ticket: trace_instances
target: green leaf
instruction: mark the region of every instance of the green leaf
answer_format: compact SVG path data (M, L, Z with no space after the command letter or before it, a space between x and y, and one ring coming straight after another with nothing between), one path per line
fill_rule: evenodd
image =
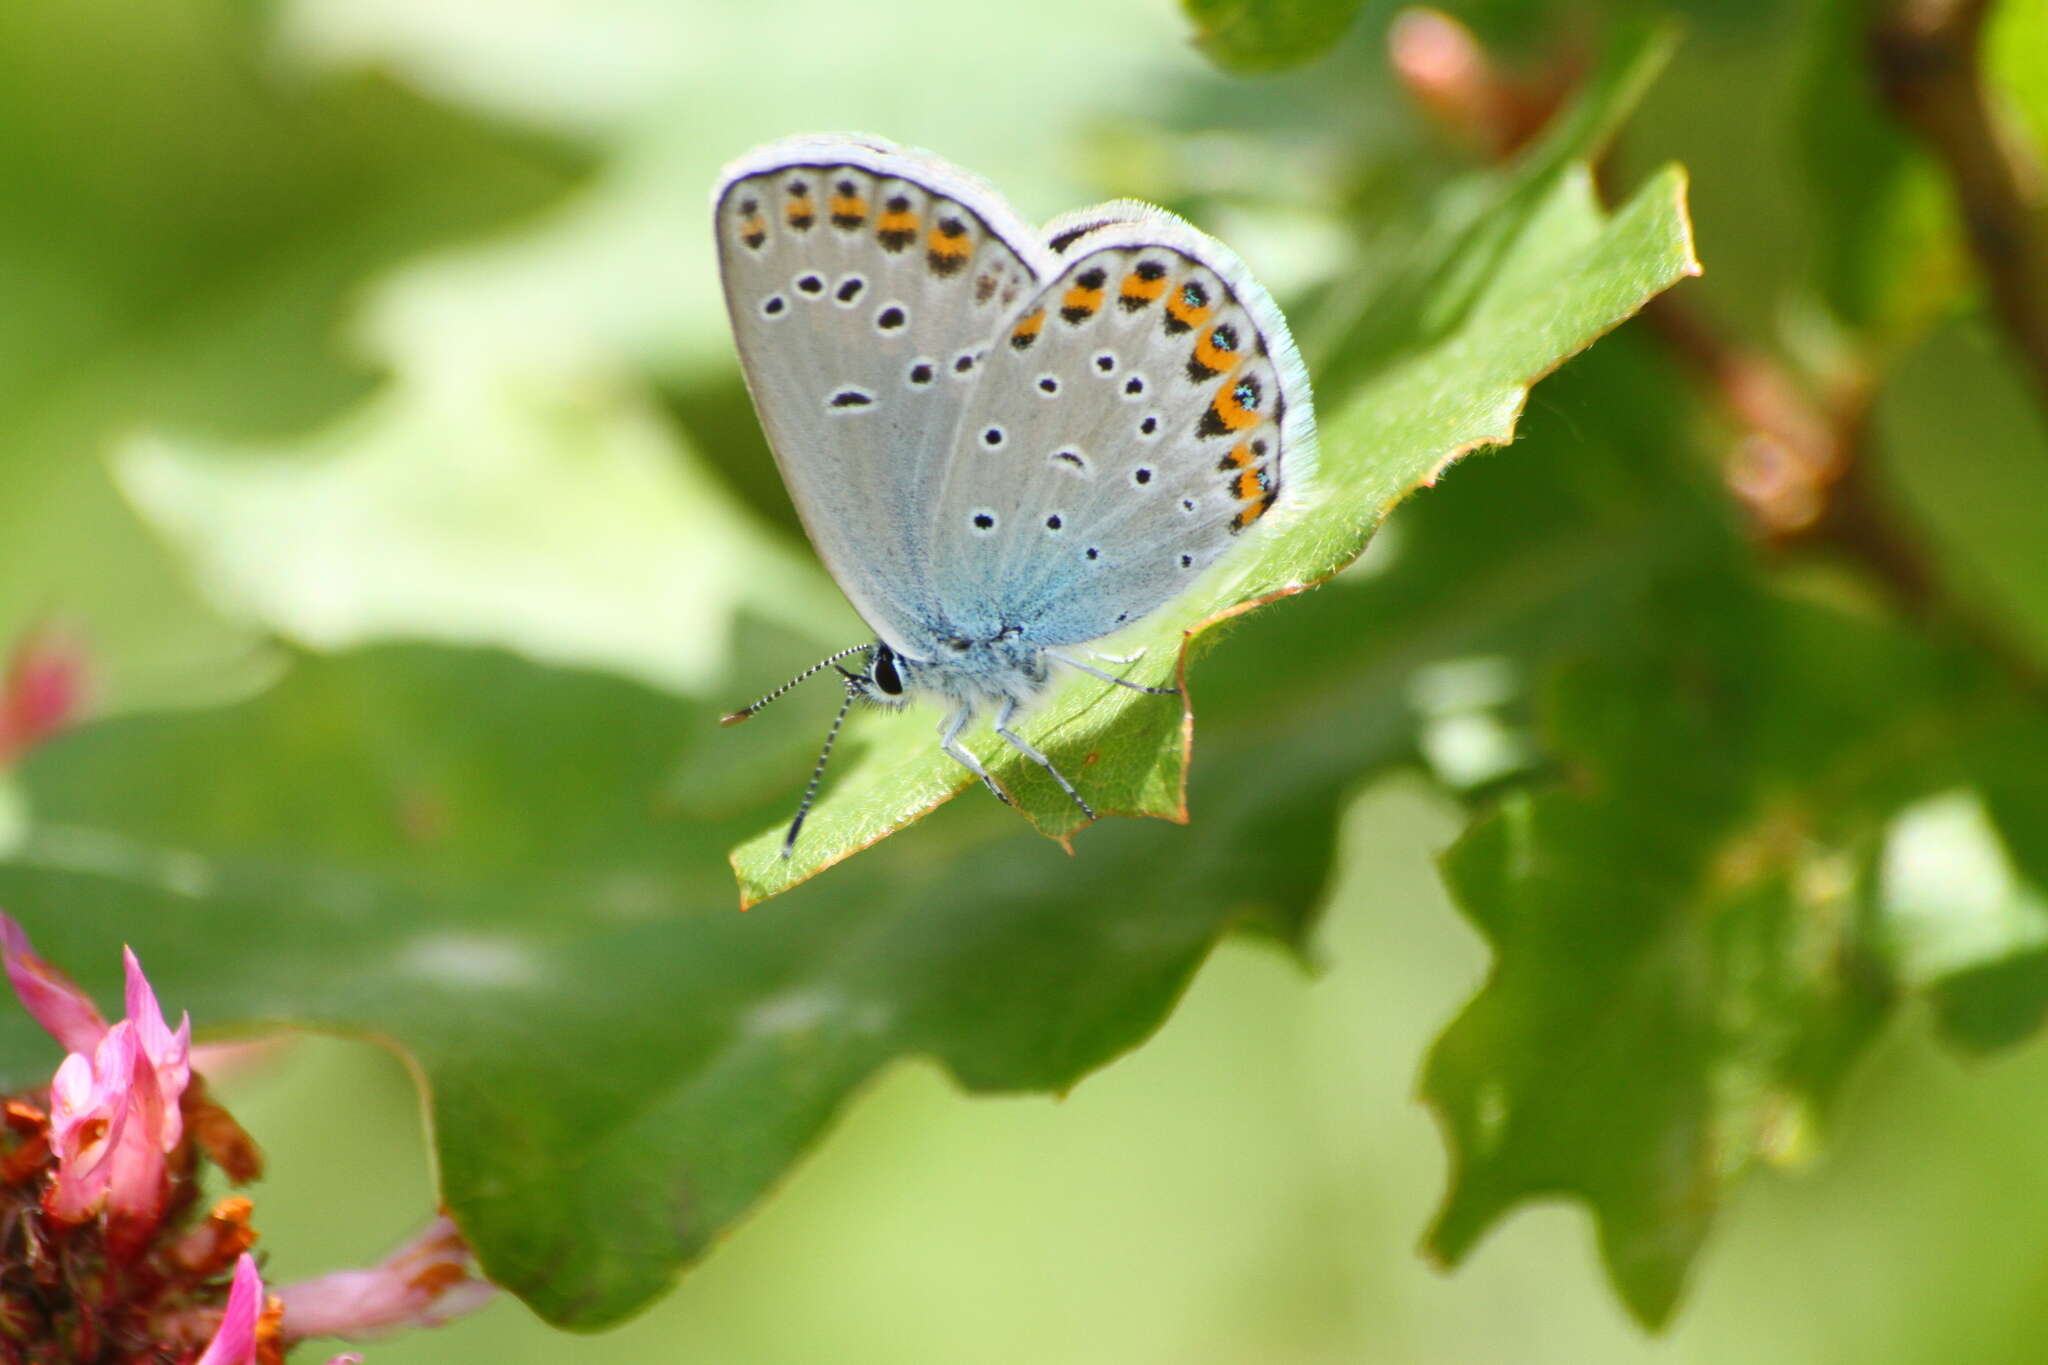
M1219 67L1241 73L1272 71L1305 64L1332 49L1354 24L1364 6L1364 0L1183 0L1183 7L1196 29L1196 44Z
M1900 818L1885 849L1885 924L1902 976L1932 997L1944 1030L1954 1043L1979 1054L2007 1048L2034 1035L2048 1016L2048 715L2028 709L1992 725L1959 750L1962 785L1919 804Z
M1767 597L1728 575L1654 589L1608 645L1564 669L1552 693L1546 729L1563 783L1509 798L1446 856L1445 875L1461 906L1498 954L1490 980L1431 1051L1424 1088L1454 1147L1454 1184L1428 1240L1432 1254L1456 1262L1511 1205L1542 1196L1569 1194L1592 1206L1609 1271L1633 1312L1649 1326L1665 1321L1727 1188L1758 1161L1794 1165L1809 1156L1846 1071L1883 1018L1894 990L1894 932L1885 921L1876 860L1890 814L1955 779L1950 756L2019 703L1978 668L1890 628Z
M815 1141L849 1093L894 1057L932 1055L976 1089L1062 1089L1148 1035L1218 936L1248 927L1301 949L1346 795L1369 774L1414 755L1409 674L1429 660L1547 649L1600 632L1644 566L1688 560L1728 541L1711 497L1659 443L1673 404L1628 344L1604 346L1557 378L1513 457L1418 501L1368 563L1281 612L1253 614L1204 666L1205 760L1191 786L1200 827L1113 821L1070 861L992 802L956 802L923 829L758 912L734 916L724 851L736 834L780 813L810 736L715 729L712 707L597 675L531 666L504 655L411 647L300 662L274 692L230 709L100 724L38 751L23 771L25 817L0 868L0 902L27 922L45 953L113 1001L122 941L135 944L170 1008L191 1010L203 1036L296 1025L377 1038L407 1054L423 1075L442 1196L497 1277L552 1321L591 1328L635 1311L706 1250ZM17 1011L0 1011L0 1072L16 1084L46 1079L56 1053ZM609 483L601 425L558 455L561 468ZM739 658L802 649L787 630L744 624Z
M1608 219L1591 206L1582 173L1566 169L1552 178L1528 215L1537 222L1556 212L1590 223L1589 237L1548 259L1543 271L1516 269L1520 258L1495 256L1496 280L1468 307L1462 323L1393 362L1322 419L1321 460L1309 506L1227 565L1228 577L1211 578L1148 620L1098 646L1103 656L1138 659L1128 676L1154 685L1187 679L1187 646L1205 630L1251 606L1296 593L1351 563L1391 506L1476 446L1508 442L1531 384L1680 278L1696 272L1684 210L1682 172L1667 168ZM1027 737L1076 780L1099 811L1187 819L1183 794L1193 726L1192 699L1144 696L1090 679L1076 679L1057 690L1026 727ZM868 727L866 752L840 771L833 790L813 811L793 857L783 858L780 823L735 850L733 861L748 905L783 890L911 822L970 784L929 738L927 718ZM1004 747L984 740L972 746L1035 825L1064 838L1081 825L1079 814L1047 775Z
M638 1309L778 1177L861 1080L898 1055L936 1055L971 1087L1062 1089L1152 1031L1218 934L1249 922L1293 940L1322 880L1335 830L1326 805L1348 772L1289 772L1214 794L1215 838L1153 823L1121 825L1083 862L1070 861L990 808L963 805L902 856L878 852L828 894L799 894L770 914L734 914L721 849L762 804L679 784L677 764L717 740L710 709L600 675L537 668L496 653L395 647L299 665L264 697L220 711L104 722L40 750L22 774L32 813L0 874L0 900L22 917L44 953L105 995L117 996L118 943L131 940L170 1007L191 1010L202 1032L297 1025L388 1040L416 1062L431 1100L442 1195L495 1278L561 1324L598 1327ZM57 1058L18 1011L0 1012L0 1057L13 1084L43 1079Z

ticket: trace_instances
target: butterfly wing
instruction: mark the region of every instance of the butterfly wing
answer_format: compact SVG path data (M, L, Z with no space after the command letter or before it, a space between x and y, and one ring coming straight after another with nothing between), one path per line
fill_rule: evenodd
M1165 211L1125 201L1066 216L1047 228L1058 265L993 345L960 423L930 532L934 581L969 632L1017 629L1025 641L1050 646L1099 639L1181 594L1275 506L1300 499L1313 464L1314 420L1307 377L1279 310L1228 249Z
M728 166L714 192L714 221L727 305L746 380L792 500L821 558L859 613L889 645L914 658L931 656L930 623L939 618L927 533L931 493L991 339L1057 258L990 188L944 163L870 138L804 136L760 148Z

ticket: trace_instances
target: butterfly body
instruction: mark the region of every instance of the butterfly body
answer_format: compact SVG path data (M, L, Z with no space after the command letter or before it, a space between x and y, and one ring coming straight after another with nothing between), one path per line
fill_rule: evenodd
M958 737L970 718L993 709L999 735L1051 772L1085 812L1093 809L1010 725L1066 665L1147 691L1061 652L1103 639L1182 594L1302 481L1312 461L1313 425L1306 380L1279 312L1229 251L1165 211L1125 200L1066 216L1035 232L990 188L933 158L860 137L800 137L762 148L729 166L714 195L714 220L730 315L749 387L796 508L827 567L878 638L860 671L840 667L850 697L893 705L919 695L949 703L942 746L1003 795Z

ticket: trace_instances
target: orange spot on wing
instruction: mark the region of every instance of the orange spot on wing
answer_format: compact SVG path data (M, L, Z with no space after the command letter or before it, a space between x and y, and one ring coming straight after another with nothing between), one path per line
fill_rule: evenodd
M794 226L801 228L807 227L814 221L815 211L812 199L808 196L797 196L790 199L786 207L786 219Z
M877 221L877 236L882 246L889 251L900 251L907 248L915 240L920 219L915 211L907 209L885 211Z
M851 228L859 226L867 217L868 205L866 199L858 195L835 195L830 202L830 212L835 226Z
M1169 315L1177 322L1186 327L1199 327L1206 323L1212 312L1212 305L1192 306L1186 302L1182 291L1175 291L1167 298L1166 308Z
M1069 288L1063 296L1061 308L1062 315L1072 321L1077 321L1095 312L1101 306L1105 293L1101 288L1091 289L1076 285Z
M1243 470L1234 481L1233 492L1240 501L1250 501L1255 498L1262 496L1265 491L1265 484L1261 471L1247 468Z
M942 275L949 275L964 267L971 253L972 241L959 219L946 218L940 220L926 236L927 260L932 269Z
M1012 345L1022 346L1030 344L1042 329L1045 319L1044 309L1038 309L1021 320L1011 333Z
M1214 346L1213 341L1217 328L1213 326L1205 330L1196 342L1195 357L1199 364L1212 372L1224 373L1234 370L1242 361L1242 354L1234 350L1225 350Z
M1150 303L1160 298L1166 292L1167 282L1164 277L1148 280L1143 278L1134 271L1125 276L1120 287L1120 298L1135 303Z
M1253 458L1248 443L1240 443L1229 452L1225 459L1227 465L1241 469L1246 468L1251 465Z
M1236 391L1237 384L1227 377L1219 387L1211 406L1211 411L1225 430L1240 431L1257 424L1260 419L1256 412L1246 407L1239 401Z

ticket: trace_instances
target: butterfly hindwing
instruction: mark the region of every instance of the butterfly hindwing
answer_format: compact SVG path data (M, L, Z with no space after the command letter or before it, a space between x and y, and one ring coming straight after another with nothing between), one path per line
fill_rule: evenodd
M933 580L968 629L1017 629L1024 640L1041 645L1077 644L1109 634L1179 595L1283 499L1297 495L1313 459L1313 422L1306 377L1278 309L1227 249L1171 215L1139 205L1112 204L1061 219L1048 230L1058 265L990 346L985 371L958 421L930 534Z
M922 623L939 618L940 590L931 580L930 509L961 413L980 384L983 352L1057 258L993 191L944 164L867 139L801 136L760 149L728 168L714 192L715 227L727 304L747 382L792 499L821 558L861 615L893 646L914 656L931 652Z

